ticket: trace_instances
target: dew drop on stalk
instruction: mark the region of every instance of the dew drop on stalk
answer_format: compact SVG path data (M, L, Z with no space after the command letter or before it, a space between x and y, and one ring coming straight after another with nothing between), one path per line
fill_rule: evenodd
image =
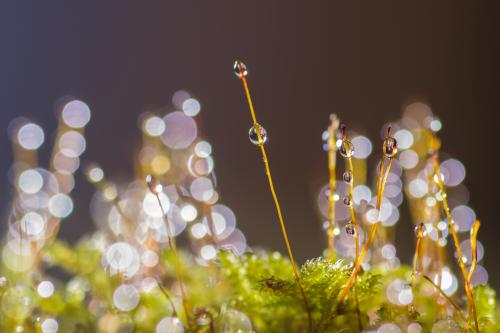
M384 154L389 158L393 157L397 152L397 141L395 138L391 137L387 137L384 141L383 148Z
M353 179L352 174L350 171L345 171L343 174L343 178L344 182L348 183L348 184L352 183Z
M418 235L420 227L422 228L422 237L425 237L427 234L426 229L423 225L421 226L419 225L421 224L414 226L414 230L415 236L419 237L418 236Z
M350 207L352 204L351 198L349 196L345 196L343 199L344 206L345 204L348 207Z
M345 230L348 235L352 236L356 235L354 234L356 233L354 224L351 222L350 222L345 226Z
M238 78L246 77L248 75L248 71L246 65L242 62L238 60L236 60L233 66L233 70L235 74Z
M259 124L256 124L250 128L249 133L249 138L251 142L255 145L261 145L266 143L268 138L267 136L267 132L264 127ZM260 139L256 129L257 128L259 129Z
M146 178L146 182L150 191L154 194L156 194L161 193L163 189L162 185L158 183L155 177L151 175L147 175Z
M355 152L354 146L351 142L347 140L343 140L341 145L339 149L340 153L343 157L348 158L353 156Z

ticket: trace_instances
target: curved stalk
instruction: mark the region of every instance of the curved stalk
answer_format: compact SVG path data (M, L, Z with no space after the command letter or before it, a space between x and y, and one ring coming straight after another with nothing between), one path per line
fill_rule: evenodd
M312 332L313 323L312 320L312 316L309 304L300 280L299 272L293 254L287 233L286 228L282 214L282 211L277 196L271 174L269 160L264 145L264 141L262 137L259 122L258 124L246 78L247 73L241 62L235 62L235 69L239 72L238 76L242 81L250 112L253 121L253 125L257 135L262 157L269 186L273 199L280 224L284 240L292 267L296 283L300 291L308 317L309 331Z
M365 257L369 249L369 248L375 237L379 220L376 223L372 225L368 238L362 249L360 254L358 258L355 263L355 266L353 272L347 281L345 287L340 295L339 300L337 305L337 309L344 303L358 275L361 264ZM379 173L376 209L380 211L381 204L384 191L388 176L392 163L394 156L395 150L389 158L389 162L384 174L384 168L385 162L384 155L382 156ZM390 128L389 126L386 139L389 138L390 132ZM385 143L384 145L384 154L385 152Z
M436 181L440 190L441 195L442 199L442 204L446 217L448 220L450 233L451 233L455 250L457 254L457 260L465 282L465 289L466 293L469 303L470 311L469 311L473 318L476 332L478 333L480 332L477 317L475 304L473 292L465 265L460 247L460 244L454 220L452 218L447 200L447 196L439 164L439 159L436 152L433 156L435 176L436 176ZM466 321L469 322L470 318Z

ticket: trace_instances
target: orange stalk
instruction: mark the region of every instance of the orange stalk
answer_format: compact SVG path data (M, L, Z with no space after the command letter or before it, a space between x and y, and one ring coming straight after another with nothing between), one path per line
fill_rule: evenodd
M334 247L335 235L334 236L335 220L335 204L334 200L336 177L336 134L339 124L338 119L335 114L330 115L331 123L328 129L329 133L328 142L328 158L329 180L329 190L330 192L328 197L329 207L328 214L329 220L329 224L327 232L328 241L329 257L333 260L335 251Z
M451 233L456 253L458 257L457 260L465 282L465 289L471 311L473 318L476 332L480 333L477 317L475 303L472 288L470 282L468 278L468 274L464 263L457 232L455 228L455 223L451 216L450 209L447 200L447 196L444 185L442 175L440 170L439 161L437 153L435 153L433 157L435 174L437 179L436 180L441 193L443 209L448 220L450 233ZM469 317L468 323L470 319Z
M266 174L271 194L272 195L285 243L292 267L296 283L300 291L308 317L309 329L311 333L313 324L312 320L312 316L309 304L302 285L300 279L299 271L296 264L288 237L285 224L280 205L276 192L271 173L269 161L264 145L264 141L262 137L260 126L257 120L246 78L247 73L246 68L241 62L237 61L235 64L235 70L237 75L242 81L250 112L252 119L254 128L256 132L264 164Z
M355 266L353 272L347 281L345 287L340 295L337 307L338 308L344 303L358 275L361 264L365 257L375 237L379 221L377 221L371 228L368 239L364 245L358 258L355 263ZM382 197L384 192L385 186L392 163L396 150L394 150L389 158L389 162L384 174L384 163L385 165L384 154L382 157L380 167L378 182L378 192L376 207L377 211L380 211L382 201ZM390 136L390 126L387 132L386 141ZM384 141L383 149L385 154L386 149L386 145Z

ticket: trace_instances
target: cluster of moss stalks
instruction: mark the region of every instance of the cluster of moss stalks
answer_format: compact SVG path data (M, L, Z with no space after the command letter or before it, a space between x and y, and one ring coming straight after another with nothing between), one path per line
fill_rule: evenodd
M103 332L102 327L116 327L115 332L155 332L157 323L166 316L174 316L172 305L158 286L141 293L139 305L129 312L120 312L112 307L112 295L115 288L123 282L123 277L116 275L112 276L102 268L101 261L102 254L90 239L82 241L73 248L60 241L55 242L43 250L43 263L47 273L59 276L42 276L55 281L56 291L50 298L42 298L37 295L32 281L43 277L21 275L4 270L5 281L0 288L2 310L9 306L8 311L0 311L0 332L17 332L16 327L23 327L23 332L40 332L39 323L44 317L54 317L59 321L59 332ZM176 313L187 331L206 332L309 332L308 320L300 293L293 279L293 273L289 260L276 252L258 251L254 253L238 256L230 252L220 252L217 259L206 265L198 265L188 253L180 253L191 312L189 329L182 311ZM447 320L450 327L460 327L461 332L466 331L463 319L451 308L436 301L436 294L429 296L418 291L427 283L424 279L418 279L414 287L414 298L411 306L400 306L389 303L384 291L390 282L397 278L409 281L412 270L406 266L391 270L376 268L360 273L357 283L360 313L358 314L352 296L341 308L337 307L338 295L352 271L352 261L317 258L307 261L300 269L300 279L308 300L313 320L312 332L358 332L360 323L366 330L385 323L395 323L405 332L408 324L417 323L422 327L422 332L431 332L436 322ZM500 332L500 312L496 307L495 293L489 286L477 286L474 291L481 332ZM164 251L156 271L148 273L162 286L175 294L176 284L171 252ZM174 307L181 309L179 297L174 295ZM465 307L466 300L455 298L456 303ZM139 278L129 283L141 283Z

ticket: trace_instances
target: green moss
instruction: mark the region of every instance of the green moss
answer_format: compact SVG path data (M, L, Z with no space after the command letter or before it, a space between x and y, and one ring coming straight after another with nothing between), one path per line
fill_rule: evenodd
M239 256L229 252L220 252L217 259L207 265L197 264L189 254L181 252L180 257L192 317L199 313L198 319L191 322L192 330L198 332L210 332L210 316L217 332L308 332L308 318L300 291L295 280L289 260L278 253L261 252ZM57 289L53 296L44 299L37 296L33 286L22 280L9 280L9 284L0 289L3 304L18 284L24 286L23 292L27 292L32 306L28 312L9 316L5 311L0 312L0 328L2 332L14 331L16 326L23 325L26 333L38 332L40 323L44 318L51 317L59 319L60 332L100 332L99 326L102 322L122 328L127 327L135 332L154 332L156 324L164 317L175 315L168 300L157 286L153 286L142 292L138 306L128 313L117 311L112 304L113 291L122 282L119 276L112 276L101 267L101 253L88 239L72 248L59 240L43 249L43 257L46 265L62 268L72 276L66 283L49 276L55 282ZM414 289L414 301L409 306L398 306L388 302L386 290L390 283L397 279L408 282L411 270L405 266L390 270L379 268L360 272L356 283L360 312L358 317L352 291L343 307L338 307L338 297L353 269L352 261L317 258L306 262L299 270L300 280L307 298L313 320L313 332L356 332L360 323L365 329L389 322L396 323L405 331L408 324L416 322L422 326L424 331L429 331L436 322L448 316L429 290L432 286L423 279L418 279ZM476 304L482 332L498 332L500 328L495 292L487 286L475 287ZM180 300L174 293L176 281L172 253L165 251L158 267L150 273L174 295L174 305L182 322L186 323ZM465 328L465 323L457 316L451 316L452 320ZM131 281L139 287L144 276Z

